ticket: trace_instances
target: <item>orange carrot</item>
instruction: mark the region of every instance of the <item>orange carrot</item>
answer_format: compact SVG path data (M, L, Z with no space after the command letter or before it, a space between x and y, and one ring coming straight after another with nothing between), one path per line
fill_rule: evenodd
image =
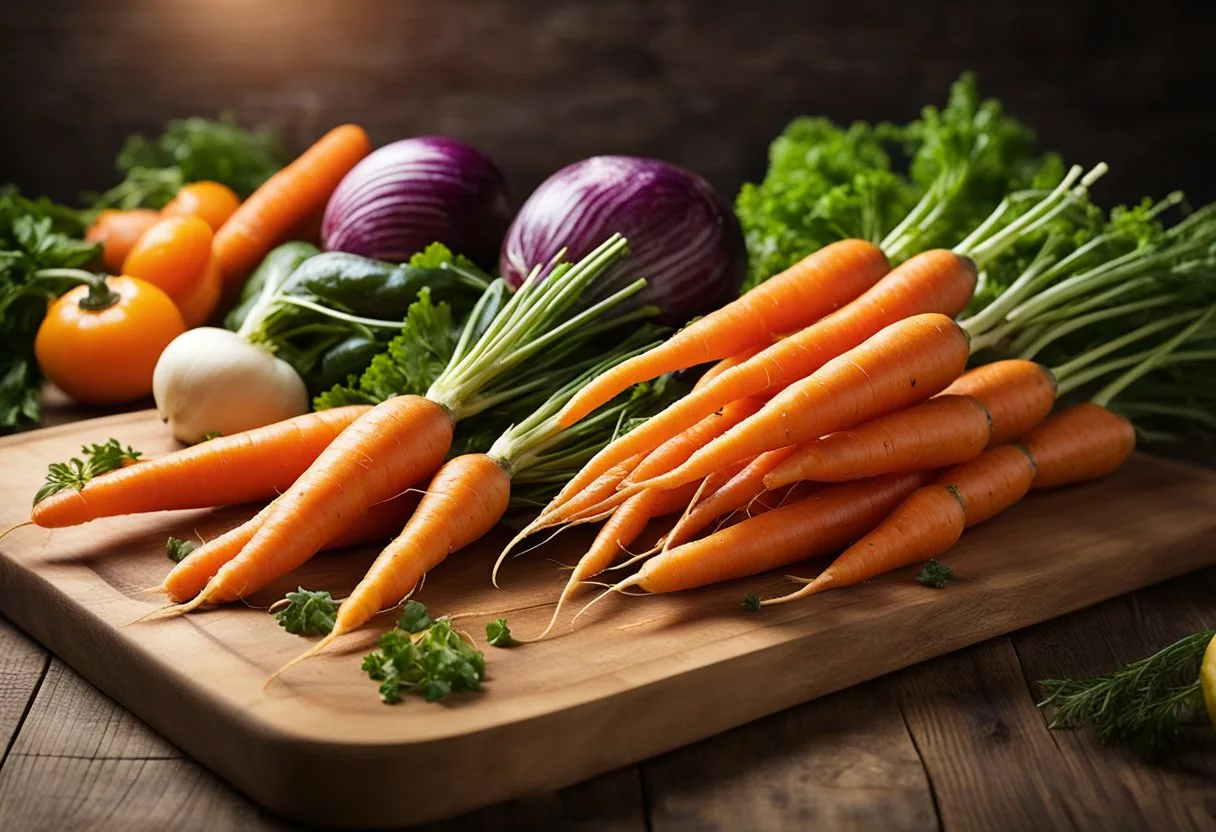
M646 480L671 470L686 461L692 454L729 429L757 413L762 406L762 402L754 398L744 398L728 404L722 410L703 419L687 430L665 442L649 454L622 482L622 487Z
M1115 471L1134 449L1135 437L1131 424L1121 416L1093 403L1083 403L1056 415L1030 432L1024 444L994 446L973 460L944 472L933 486L920 489L871 532L839 556L824 572L795 593L761 602L767 605L796 600L825 590L850 586L883 573L939 555L952 547L964 529L997 515L1023 498L1032 488L1039 490L1090 480Z
M370 140L359 126L348 124L334 128L291 163L276 173L239 206L214 235L214 254L218 259L226 288L230 293L239 286L271 249L284 241L292 228L323 206L344 176L371 151Z
M408 395L391 398L368 411L345 430L285 493L273 502L259 529L236 558L224 565L191 603L176 611L187 611L203 603L222 603L241 599L303 563L345 528L345 518L361 516L376 504L400 494L437 469L450 447L453 428L452 417L444 407L423 397Z
M839 549L864 535L912 492L930 480L926 471L891 475L830 486L802 499L769 511L700 539L675 547L647 561L637 574L617 585L617 589L636 586L653 593L679 591L755 574Z
M1124 463L1135 447L1135 432L1131 423L1124 417L1097 404L1086 402L1069 408L1051 417L1026 435L1023 440L1039 468L1032 487L1036 490L1059 487L1087 481L1112 473Z
M706 386L724 372L749 360L770 345L771 341L755 345L732 356L722 359L709 368L697 381L692 388L693 392Z
M691 483L671 491L647 490L634 495L618 508L601 529L588 551L579 559L562 591L548 624L535 640L544 639L555 624L565 603L575 594L583 582L607 569L622 551L628 552L628 548L641 534L652 519L683 510L695 494L697 484Z
M989 449L975 459L944 472L934 484L915 491L875 528L841 554L819 575L796 592L762 601L763 605L786 603L827 590L852 586L890 571L924 561L951 549L966 528L991 517L1017 502L1029 491L1035 475L1035 466L1027 450L1019 445L1001 445Z
M237 504L270 498L290 487L344 428L371 409L366 406L351 406L307 414L239 434L217 438L102 475L88 483L83 490L60 491L39 502L32 510L32 522L43 527L63 527L114 515Z
M958 314L970 301L977 278L972 261L945 250L932 250L915 256L897 267L856 300L814 324L770 346L751 359L719 375L711 383L677 401L601 451L563 489L552 503L560 504L611 467L641 451L648 451L729 403L743 397L773 394L822 368L830 360L854 348L890 324L921 313L935 312L952 316Z
M791 446L759 454L740 471L715 488L706 487L707 496L694 506L675 525L664 540L664 548L669 549L690 540L716 520L742 508L747 507L765 491L763 480L766 475L797 450L797 446ZM721 475L717 473L710 478L712 487L714 477Z
M853 349L832 360L810 376L785 388L758 412L697 451L683 465L663 475L635 484L632 488L652 487L669 489L703 477L735 461L794 444L801 444L904 408L940 392L962 373L968 357L968 336L951 318L943 314L928 313L898 321Z
M973 396L941 395L907 409L882 416L851 430L834 433L808 443L764 477L764 486L770 489L801 480L839 482L901 471L936 469L966 461L979 455L990 442L991 420L983 403Z
M193 598L200 592L222 566L236 557L261 525L268 512L268 505L246 522L204 544L175 566L165 578L162 587L171 600L179 602ZM340 534L326 543L322 549L335 549L391 538L413 512L419 501L418 494L410 492L371 507L362 517L354 518Z
M861 240L842 240L820 249L729 304L685 327L659 346L621 364L592 382L566 405L560 416L561 427L568 427L631 386L671 372L722 359L771 340L775 336L802 328L855 299L875 284L890 269L886 256L877 246Z
M942 395L961 395L974 396L984 404L992 418L992 436L989 444L1000 445L1014 441L1045 419L1051 411L1056 399L1056 380L1051 370L1036 362L1012 359L982 365L966 372L944 390Z

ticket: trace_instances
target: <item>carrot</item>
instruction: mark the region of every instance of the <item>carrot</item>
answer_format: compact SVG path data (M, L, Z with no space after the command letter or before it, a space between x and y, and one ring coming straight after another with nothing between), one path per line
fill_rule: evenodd
M691 483L671 491L651 490L642 491L630 498L617 509L601 529L588 551L579 559L562 591L546 628L534 640L544 639L553 628L565 603L575 594L583 582L607 569L621 551L627 552L629 547L642 533L651 520L682 510L695 495L697 483Z
M236 557L261 525L268 512L268 505L246 522L204 544L173 568L161 586L172 601L179 602L195 597L223 565ZM344 531L324 545L322 549L337 549L392 537L414 510L419 499L416 493L410 492L371 507L365 514L349 523Z
M977 280L972 262L946 250L931 250L911 258L890 272L856 300L814 324L770 346L751 359L719 375L700 390L686 396L608 446L593 458L553 501L557 505L587 485L609 468L641 451L650 450L733 401L748 396L772 394L822 368L830 360L855 347L891 323L922 313L934 312L954 316L969 303Z
M763 480L768 473L797 450L797 446L791 446L763 453L751 460L743 469L714 488L706 487L708 496L691 508L675 525L664 540L664 550L669 549L690 540L717 519L749 505L765 491ZM710 485L720 476L720 472L710 476Z
M1124 417L1092 402L1083 402L1056 414L1028 433L1023 440L1039 468L1032 487L1036 490L1060 487L1094 479L1113 472L1123 464L1135 448L1135 432L1131 422Z
M272 248L283 242L291 229L323 206L344 176L371 151L370 141L363 129L351 123L334 128L322 137L292 163L276 173L243 202L214 235L214 253L219 262L226 289L230 292L238 287Z
M963 374L943 391L942 395L959 395L974 396L984 404L992 420L991 445L1000 445L1015 441L1040 422L1050 413L1056 398L1056 380L1051 370L1036 362L1014 359L998 361L979 366Z
M801 480L837 482L902 471L936 469L966 461L979 455L990 442L991 420L983 403L973 396L941 395L904 410L879 417L852 430L837 432L808 443L764 477L764 486L770 489Z
M235 559L222 566L195 599L177 611L187 611L203 603L222 603L240 599L300 565L345 529L345 518L362 516L374 505L402 493L439 467L450 446L454 422L446 408L420 396L405 395L391 398L368 411L344 430L284 494L274 501L257 531Z
M32 522L50 528L74 525L114 515L237 504L270 498L290 487L342 430L371 408L364 406L351 406L307 414L239 434L217 438L102 475L88 483L83 490L65 490L49 496L33 507Z
M673 488L686 482L698 480L732 462L792 444L802 444L832 432L844 430L926 399L948 386L964 369L968 355L968 336L948 315L928 313L897 321L857 347L826 363L820 370L780 392L758 412L697 451L683 465L661 476L637 483L633 487Z
M840 555L824 572L795 593L761 602L766 605L796 600L827 589L842 588L943 553L957 541L963 530L998 514L1022 499L1030 491L1063 486L1100 477L1115 471L1133 451L1136 437L1130 422L1106 408L1087 402L1063 411L1032 430L1023 444L995 446L971 461L944 472L933 486L918 490L868 535Z
M830 486L796 502L792 502L706 536L671 549L647 561L637 574L616 585L617 591L634 585L653 593L680 591L759 573L841 548L868 532L912 492L929 481L931 475L924 471L889 475Z
M886 256L876 245L860 240L842 240L820 249L729 304L685 327L659 346L614 368L586 387L565 406L560 417L561 427L568 427L631 386L670 372L725 358L771 340L775 336L802 328L855 299L872 286L890 270Z
M796 592L762 601L762 606L786 603L827 590L852 586L882 574L932 558L950 549L967 528L991 517L1017 502L1029 491L1035 476L1035 465L1027 449L1019 445L1001 445L989 449L975 459L944 472L934 484L916 490L875 528L841 554L819 575Z
M703 419L687 430L665 442L645 457L622 482L622 487L646 480L671 470L686 461L692 454L729 429L757 413L762 406L762 402L753 398L743 398L725 406L722 410Z
M510 477L495 458L484 454L465 454L452 459L436 473L418 507L402 532L381 553L366 575L339 609L334 628L323 643L359 627L385 607L394 605L409 594L425 574L452 552L460 549L489 532L506 512L510 494Z
M719 361L709 368L697 381L692 388L693 392L707 385L724 372L749 360L770 345L771 341L755 345Z

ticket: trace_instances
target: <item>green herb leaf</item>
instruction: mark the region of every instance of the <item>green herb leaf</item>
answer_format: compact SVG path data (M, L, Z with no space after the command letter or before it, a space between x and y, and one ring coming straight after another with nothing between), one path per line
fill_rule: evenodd
M1127 665L1111 674L1087 679L1044 680L1038 683L1047 696L1038 706L1055 710L1048 727L1054 729L1090 726L1101 743L1128 745L1145 756L1153 757L1171 749L1180 738L1182 724L1203 712L1203 697L1197 669L1216 631L1207 631L1188 636L1148 657Z
M327 635L332 631L339 604L331 596L328 591L310 591L300 587L297 591L287 593L284 599L272 608L272 614L282 627L289 633L306 636Z
M117 439L110 438L106 443L83 446L81 457L74 457L64 463L53 463L49 465L45 483L34 496L35 505L47 497L60 491L72 488L79 491L93 478L122 467L129 461L136 461L142 454L129 446L124 449Z
M925 563L920 572L916 575L915 580L920 583L929 587L937 589L943 588L955 579L955 574L951 568L935 560L931 559Z
M513 637L506 618L500 617L491 622L486 625L486 637L489 644L496 647L505 648L516 646L521 643Z
M388 704L399 702L404 694L418 695L431 702L442 700L453 692L478 690L485 677L484 656L461 634L453 630L448 619L441 619L412 634L402 629L394 629L382 635L380 649L364 657L361 669L373 680L380 683L379 691L382 701Z
M209 431L204 433L200 442L204 442L213 439L221 437L225 435L220 431Z
M24 424L36 424L40 418L39 394L43 379L33 352L34 339L50 302L81 281L68 276L45 274L48 269L72 269L87 264L98 256L102 246L80 241L85 225L81 212L52 203L44 198L30 199L10 185L0 187L0 431L8 431Z
M762 607L760 594L756 593L749 593L744 596L742 603L740 604L741 608L750 612L756 612L760 611Z
M241 128L229 114L217 120L196 117L170 121L163 134L154 140L136 134L128 138L117 158L116 165L125 178L120 184L90 200L95 208L161 208L173 198L183 184L205 180L217 181L230 187L242 198L246 198L284 164L285 157L272 130L265 126L252 131Z
M406 394L423 395L442 372L451 358L455 347L452 331L451 309L447 303L432 304L429 290L423 289L414 303L410 305L402 331L387 344L385 351L375 356L356 384L345 386L339 385L316 397L314 407L319 410L354 404L376 404L393 396Z
M411 600L405 603L399 617L397 626L408 633L416 633L426 629L434 624L425 606L420 602Z
M198 548L198 543L194 541L185 540L174 537L168 537L166 544L166 551L167 557L175 563L179 563L191 554L194 550Z

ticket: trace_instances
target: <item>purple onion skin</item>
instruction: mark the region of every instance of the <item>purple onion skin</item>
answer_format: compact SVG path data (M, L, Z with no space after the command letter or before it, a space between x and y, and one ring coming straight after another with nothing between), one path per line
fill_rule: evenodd
M381 147L359 162L342 180L328 202L322 221L322 242L325 250L346 252L389 262L401 262L436 241L486 267L492 267L512 212L507 185L501 171L484 153L468 144L448 137L428 136L398 141Z
M653 304L662 309L658 321L678 327L735 299L746 273L746 249L740 225L729 203L707 182L692 172L662 161L628 156L598 156L570 165L551 176L528 198L508 230L499 260L499 273L517 287L535 265L548 263L562 248L568 249L564 259L574 263L614 233L622 233L628 241L630 255L608 269L594 285L584 303L603 298L643 276L648 286L620 306Z

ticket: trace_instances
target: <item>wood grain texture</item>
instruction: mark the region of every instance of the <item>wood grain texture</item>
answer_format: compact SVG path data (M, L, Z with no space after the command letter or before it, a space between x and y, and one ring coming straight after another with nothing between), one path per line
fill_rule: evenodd
M1113 166L1095 196L1116 203L1183 187L1199 202L1216 198L1209 151L1216 136L1216 112L1198 101L1216 85L1216 63L1208 58L1216 23L1188 0L1160 0L1149 11L1126 0L1036 0L810 3L799 0L510 0L311 0L306 4L287 0L43 0L8 4L0 20L0 73L5 79L6 130L0 132L0 178L64 199L114 183L113 158L128 132L156 133L169 117L234 111L244 122L276 121L295 150L341 120L360 121L378 144L418 134L443 133L474 141L498 160L521 198L558 167L593 154L623 153L662 157L697 170L732 196L742 181L762 175L768 143L791 117L822 113L837 120L909 120L925 104L944 102L948 84L965 69L978 70L983 90L1037 129L1044 144L1087 166L1103 159Z
M266 694L259 689L266 675L302 645L255 608L222 609L180 620L123 626L157 605L138 591L156 583L168 568L162 545L167 534L209 536L249 514L240 509L115 518L64 531L25 529L0 542L0 609L168 738L275 811L316 821L376 826L442 816L516 795L542 792L685 744L790 705L1212 562L1211 534L1216 528L1216 477L1181 465L1136 457L1117 477L1030 500L996 521L978 528L946 559L961 576L949 593L931 592L910 581L908 569L859 588L755 616L737 609L744 591L776 589L781 576L768 576L680 596L604 603L575 634L536 647L491 653L488 690L436 708L412 701L391 710L379 704L357 665L376 633L355 634L337 651L298 668ZM431 577L419 598L439 612L520 610L510 615L520 634L539 629L563 576L543 558L522 559L505 572L505 593L488 588L488 568L500 539L455 556ZM66 456L83 442L113 437L152 453L171 446L162 427L147 412L60 427L0 443L0 525L18 521L48 462ZM296 583L345 592L372 554L358 550L319 558L251 603L262 606ZM573 536L549 553L568 560L587 539ZM385 786L408 782L408 801ZM466 624L476 634L487 616L472 617ZM764 679L741 689L738 679Z
M43 648L4 619L0 618L0 750L0 766L2 766L25 719L31 702L46 672L50 658Z
M802 705L642 764L652 831L661 832L680 830L878 830L920 832L938 828L930 784L897 705L880 681ZM740 678L734 688L743 696L749 687L765 683L763 678Z

